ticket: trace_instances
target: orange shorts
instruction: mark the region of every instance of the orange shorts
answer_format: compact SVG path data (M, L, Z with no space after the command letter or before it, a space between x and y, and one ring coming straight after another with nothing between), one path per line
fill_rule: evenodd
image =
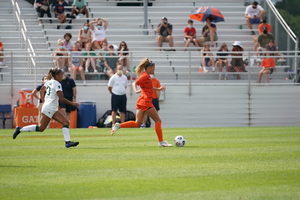
M137 103L136 108L137 109L139 109L143 111L146 111L155 106L152 105L150 106L146 106L138 105Z

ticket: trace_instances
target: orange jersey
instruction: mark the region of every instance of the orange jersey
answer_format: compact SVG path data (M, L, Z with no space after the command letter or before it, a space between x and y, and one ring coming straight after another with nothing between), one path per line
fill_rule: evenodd
M268 32L272 32L272 26L270 24L266 23L267 24L262 23L258 26L258 30L260 34L263 32L263 28L266 27L267 27L268 31Z
M136 104L143 106L153 107L152 101L153 97L153 89L152 82L151 78L149 74L145 72L143 72L140 77L136 80L136 85L140 86L141 90L141 94L138 99Z
M161 87L160 82L158 79L154 78L152 78L152 84L153 88L157 88ZM158 99L157 91L155 90L153 90L153 99Z
M262 62L261 66L266 68L270 68L275 67L276 63L275 65L275 60L272 58L264 58L262 61Z

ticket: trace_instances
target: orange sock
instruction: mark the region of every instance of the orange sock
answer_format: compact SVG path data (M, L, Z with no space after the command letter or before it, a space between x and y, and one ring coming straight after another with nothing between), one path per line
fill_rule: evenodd
M128 121L120 124L121 126L121 128L137 128L138 126L138 124L134 121Z
M162 142L163 140L163 135L161 126L162 122L156 122L155 125L155 129L158 139L159 142Z

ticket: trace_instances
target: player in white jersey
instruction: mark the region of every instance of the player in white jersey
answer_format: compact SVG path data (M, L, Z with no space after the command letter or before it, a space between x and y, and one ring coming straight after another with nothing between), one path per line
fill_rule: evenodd
M68 100L63 97L62 87L59 82L62 81L64 73L61 69L57 68L53 68L49 70L48 76L48 80L41 89L42 93L46 92L44 98L43 94L41 97L43 104L41 112L42 116L39 125L29 125L22 128L22 127L17 126L15 131L13 135L14 140L20 133L25 131L30 132L36 131L39 132L43 132L48 125L51 119L55 120L63 125L62 131L64 136L66 148L78 146L79 142L74 142L70 141L69 126L69 122L66 118L58 109L58 101L78 107L79 105L78 103L74 102Z

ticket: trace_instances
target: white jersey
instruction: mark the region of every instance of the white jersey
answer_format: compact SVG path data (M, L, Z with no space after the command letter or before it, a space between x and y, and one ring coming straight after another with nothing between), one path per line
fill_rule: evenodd
M103 26L100 30L95 26L94 25L94 30L92 31L93 41L102 41L102 38L103 40L106 36L105 29Z
M62 87L60 83L54 79L50 79L52 80L48 80L44 85L46 88L45 100L43 105L43 109L44 107L46 108L47 106L47 109L56 110L58 109L59 101L58 103L59 99L57 95L58 90L59 91L62 91Z
M258 4L255 10L252 6L253 5L250 5L246 8L245 13L246 14L250 17L253 17L255 14L255 16L259 16L259 14L260 14L262 10L265 10L259 5Z
M122 76L117 75L119 74L115 74L109 79L108 86L111 87L112 87L112 93L116 95L122 95L126 94L126 88L128 84L128 80L126 76L122 74Z

